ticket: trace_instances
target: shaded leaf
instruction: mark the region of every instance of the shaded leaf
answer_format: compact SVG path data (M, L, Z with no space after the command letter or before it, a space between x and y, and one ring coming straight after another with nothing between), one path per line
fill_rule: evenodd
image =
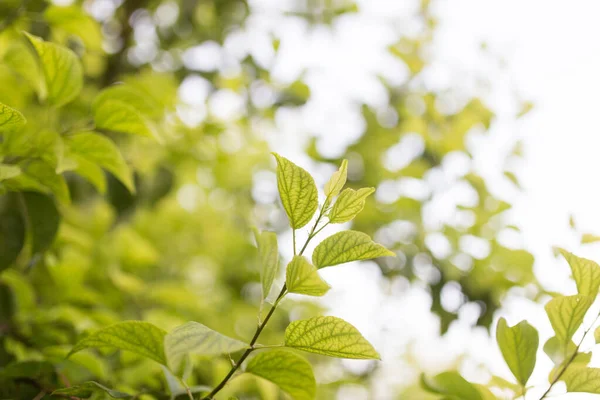
M32 253L36 253L43 252L51 246L58 231L60 223L60 214L52 198L40 193L30 192L23 192L22 194L27 211L27 215L32 241Z
M318 206L318 195L316 186L313 179L308 172L285 158L273 153L277 161L277 178L278 188L281 200L288 217L290 225L293 229L303 228L312 218Z
M70 352L67 357L82 350L89 348L95 348L114 347L122 350L126 350L151 359L160 363L166 365L164 346L165 331L147 322L137 321L124 321L112 325L94 332L79 341Z
M362 188L357 191L347 187L339 196L332 208L329 214L329 219L331 223L342 223L350 221L360 213L364 207L366 198L376 190L373 188Z
M380 359L379 355L373 347L361 334L354 326L340 318L329 316L320 316L304 320L294 321L286 328L285 335L285 345L289 347L309 352L335 357L355 359Z
M361 232L348 230L337 233L323 240L315 249L312 256L313 264L319 268L336 265L352 261L365 260L385 256L395 256L395 254L387 249L383 246L373 242L367 234Z
M1 271L9 267L16 260L24 245L25 241L25 223L21 215L15 212L10 212L10 210L0 210L0 271Z
M459 373L451 371L452 372L447 372L441 373L431 378L427 378L424 374L421 377L421 384L423 388L431 392L448 396L450 396L449 399L460 400L484 400L484 399L478 389L472 384L464 379Z
M258 248L260 268L260 276L262 287L262 295L264 300L268 296L279 267L279 255L277 239L277 235L273 232L265 231L261 233L256 233L256 240Z
M312 368L309 362L295 353L283 350L271 350L273 351L261 352L250 361L245 371L270 381L274 383L296 400L311 400L315 398L316 394L316 383Z
M589 296L580 295L560 296L552 299L544 306L558 341L562 346L566 346L583 321L585 314L593 302L593 298Z
M89 381L82 384L73 386L66 388L56 390L51 394L55 395L74 396L81 398L88 398L97 393L103 393L113 398L128 398L132 397L132 395L122 392L110 389L98 383L93 381Z
M522 321L513 327L509 327L505 319L500 317L497 327L496 338L504 359L518 382L525 386L536 364L536 355L539 344L539 336L537 330L525 321Z
M570 265L574 279L577 285L578 293L582 295L586 295L595 296L598 292L600 285L600 267L596 262L575 255L560 248L561 253Z
M320 276L316 268L303 256L295 256L286 268L286 285L289 292L314 296L323 296L331 288Z
M26 124L26 120L22 114L18 111L10 107L0 103L0 132L4 131L17 129Z

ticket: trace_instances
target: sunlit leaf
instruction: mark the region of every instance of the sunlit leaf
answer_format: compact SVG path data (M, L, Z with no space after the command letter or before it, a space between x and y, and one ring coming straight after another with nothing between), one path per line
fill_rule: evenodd
M302 228L310 221L318 206L318 195L316 186L313 179L308 172L293 163L285 158L273 153L277 161L277 178L278 188L281 200L290 222L290 226L294 229Z
M100 26L98 22L81 8L76 6L62 6L50 5L44 12L44 18L53 28L58 29L71 35L78 36L87 48L96 50L100 50L102 46L102 34Z
M581 244L586 244L595 243L600 241L600 236L588 233L586 233L582 235Z
M336 265L353 261L371 259L386 256L395 256L395 254L379 244L373 242L367 234L361 232L348 230L337 233L323 240L315 249L312 256L313 264L319 268Z
M324 189L325 196L330 199L331 199L338 195L346 183L347 177L348 160L343 160L339 168L332 176L325 186Z
M123 350L129 351L156 361L162 364L166 365L164 346L165 331L147 322L137 321L125 321L101 329L94 332L80 340L70 352L68 356L85 349L90 348L96 348L113 347Z
M96 97L94 101L97 106L107 101L120 101L133 107L142 115L149 118L158 118L164 114L164 108L162 104L156 102L152 97L140 92L134 87L132 85L122 84L118 84L109 87L101 91Z
M600 394L600 368L590 368L582 366L583 367L568 368L561 377L561 380L565 382L567 388L567 392L580 392Z
M536 355L539 344L539 336L537 330L525 321L522 321L513 327L509 327L505 319L501 318L498 322L496 334L496 338L504 359L513 374L522 385L525 386L536 364Z
M0 182L4 180L10 179L15 177L21 174L21 168L15 165L4 164L0 164Z
M373 188L362 188L357 191L347 187L339 196L337 200L334 204L328 216L331 223L342 223L347 222L353 219L361 212L364 207L366 198L376 190Z
M427 390L433 393L437 393L443 395L450 397L443 397L454 400L484 400L484 399L478 389L472 384L464 379L459 373L451 371L452 372L444 372L429 378L424 375L421 375L421 385Z
M323 296L331 288L320 276L316 268L303 256L295 256L286 268L286 285L289 292L314 296Z
M552 360L555 365L560 365L568 356L573 354L577 349L576 345L570 340L565 343L560 341L556 336L552 336L544 343L543 349L546 354Z
M190 321L176 328L171 332L165 336L164 342L165 352L169 367L175 370L186 354L194 354L208 356L231 353L248 347L248 344L221 334L197 322Z
M53 242L58 230L60 222L60 214L53 199L41 193L29 192L22 193L25 206L27 210L27 216L32 242L32 251L34 254L47 250Z
M82 384L73 386L66 388L56 390L51 394L55 395L68 396L72 396L80 398L88 398L92 397L96 393L105 394L113 398L128 398L133 397L132 395L122 392L110 389L98 383L93 381L89 381Z
M270 381L274 383L296 400L311 400L315 398L316 392L316 383L312 368L309 362L298 355L288 351L282 350L271 350L273 351L262 352L250 360L245 371Z
M157 137L156 133L150 121L146 118L133 106L121 100L117 100L100 98L95 101L92 107L96 128L100 130L151 137Z
M598 292L600 285L600 265L591 260L580 257L561 249L561 253L570 265L575 282L576 282L579 294L584 295L595 296Z
M329 316L320 316L304 320L294 321L286 328L285 335L285 345L289 347L313 353L335 357L357 359L380 359L379 355L373 347L354 326L340 318Z
M268 296L279 267L279 254L277 240L277 235L273 232L264 231L256 234L257 247L258 245L260 275L262 287L262 293L263 299Z
M1 103L0 104L0 132L8 130L12 130L17 129L26 124L26 120L22 114L18 111Z
M570 340L581 324L587 311L593 302L593 298L589 296L580 295L560 296L552 299L544 306L558 341L565 346Z
M78 95L82 88L83 84L83 70L80 61L76 55L69 49L59 45L45 41L35 36L25 33L36 52L44 76L45 88L45 93L40 93L40 97L50 104L58 107L70 102Z

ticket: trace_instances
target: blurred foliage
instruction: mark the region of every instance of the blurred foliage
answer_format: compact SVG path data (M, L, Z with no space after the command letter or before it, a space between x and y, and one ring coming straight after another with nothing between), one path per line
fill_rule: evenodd
M260 301L259 273L251 227L255 225L282 232L288 225L276 200L262 201L253 191L259 174L273 167L260 125L273 122L279 109L301 109L310 99L310 90L302 80L286 84L272 79L269 67L248 52L228 60L230 68L195 68L184 61L185 51L199 44L223 43L242 30L253 8L242 0L87 0L62 7L43 0L7 0L0 3L0 102L23 115L27 123L17 128L0 125L0 365L7 366L0 373L0 397L32 399L47 390L87 380L99 381L117 390L147 393L139 398L159 398L167 385L157 364L129 354L84 352L67 359L63 358L77 339L90 330L128 319L146 320L168 330L189 320L205 321L210 327L233 337L251 337L256 325L255 313ZM517 229L504 223L501 214L511 206L490 192L484 180L469 167L456 176L446 174L445 167L459 157L471 159L466 139L472 132L485 132L494 121L494 113L478 98L467 99L457 110L442 112L448 93L431 92L418 82L428 60L424 55L437 24L424 0L419 16L426 27L420 38L402 38L388 50L410 70L410 82L397 87L386 81L392 123L366 105L362 107L365 133L335 160L321 155L315 140L306 152L318 163L334 163L349 158L348 179L351 188L377 187L353 227L369 234L400 255L396 260L380 260L381 271L391 280L401 277L427 284L433 297L432 311L440 316L442 333L458 315L458 308L443 307L442 293L448 286L459 285L465 303L476 302L482 308L478 323L487 327L508 289L534 284L531 254L504 245L497 240L499 231ZM36 39L24 37L22 31L71 50L83 67L83 88L74 98L65 92L73 80L56 81L66 69L46 71L39 59L54 54L34 51ZM318 28L358 9L351 1L305 0L286 13ZM214 386L229 369L229 359L196 360L190 383ZM280 395L267 383L245 376L223 391L224 399L233 390L242 398L276 399ZM183 101L182 82L196 78L208 83L208 97L199 105ZM318 398L331 399L339 386L365 381L371 371L360 376L343 370L336 381L318 388ZM209 102L225 93L241 100L243 112L224 116L206 107ZM398 146L416 135L423 146L409 162L398 167ZM263 334L265 343L281 335L291 316L279 311ZM300 302L282 305L299 317L310 315L320 305ZM265 87L273 94L268 106L257 105L250 94L257 87ZM468 190L474 200L460 205L449 194L454 187ZM427 187L425 196L408 189L389 197L390 187ZM432 215L441 206L451 218L439 222ZM115 125L115 113L124 115L128 123ZM277 53L281 38L272 37L272 51ZM472 247L485 248L473 255Z

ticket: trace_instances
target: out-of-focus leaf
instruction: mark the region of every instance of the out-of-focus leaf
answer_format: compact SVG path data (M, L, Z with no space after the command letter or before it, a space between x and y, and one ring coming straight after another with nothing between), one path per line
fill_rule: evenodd
M15 165L4 164L0 164L0 182L4 180L10 179L15 177L21 174L21 168Z
M0 132L8 130L14 130L19 128L26 124L26 120L22 114L18 111L10 107L0 103Z
M582 235L581 243L583 244L587 244L599 242L600 240L600 236L588 233L586 233Z
M433 393L437 393L446 396L450 400L484 400L484 399L479 391L474 385L467 381L457 372L445 372L429 378L424 375L421 375L421 385L427 390Z
M98 383L93 381L89 381L82 384L73 386L66 388L56 390L51 394L55 395L68 396L73 396L81 398L88 398L92 397L96 393L101 393L106 394L111 397L119 399L124 398L129 398L134 396L127 393L122 392L110 389Z
M264 231L260 233L256 233L256 240L258 248L259 258L260 277L262 286L262 295L264 300L268 296L279 267L279 254L277 240L277 235L273 232Z
M60 222L60 214L52 198L40 193L30 192L23 192L23 197L27 213L27 217L32 240L32 252L35 253L43 252L48 249L53 242L58 230Z
M146 118L133 106L123 101L110 99L101 99L95 101L93 105L93 113L97 129L120 133L130 134L158 138L150 121Z
M1 271L7 268L16 260L24 245L25 239L25 222L20 214L9 209L0 210L0 271Z

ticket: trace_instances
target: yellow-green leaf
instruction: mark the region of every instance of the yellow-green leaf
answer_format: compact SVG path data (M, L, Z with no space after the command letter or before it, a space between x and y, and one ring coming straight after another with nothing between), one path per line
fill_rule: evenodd
M590 368L582 366L581 367L569 368L565 371L561 377L561 380L565 382L567 388L567 392L580 392L600 394L600 368Z
M277 235L273 232L264 231L264 232L255 234L258 248L260 268L260 275L262 287L262 293L263 299L268 296L273 282L277 273L279 265L279 256L277 240Z
M178 368L185 355L190 354L209 356L232 353L239 350L246 348L248 344L221 334L197 322L190 321L176 328L164 337L164 347L168 366L174 370Z
M591 260L577 256L571 253L561 249L560 251L571 267L573 277L577 285L578 293L582 295L596 296L600 285L600 266L595 262Z
M568 356L573 354L577 350L576 346L572 340L566 342L560 342L556 336L552 336L544 343L543 350L553 362L556 365L560 365Z
M98 348L113 347L123 350L129 351L156 361L166 366L164 346L165 331L147 322L137 321L124 321L101 329L94 332L80 340L69 353L67 357L80 351L89 348Z
M277 178L278 188L281 200L288 217L290 225L293 229L298 229L303 227L310 221L318 206L318 194L316 186L313 179L308 172L280 155L273 153L277 161Z
M593 302L593 298L589 296L580 295L560 296L552 299L544 306L558 341L565 348L570 340L581 324L587 311Z
M323 296L331 288L320 276L316 268L303 256L295 256L288 265L286 271L286 285L289 292L292 293L303 294L313 296Z
M142 115L152 119L162 117L165 111L163 106L152 98L152 97L142 93L131 85L123 84L118 84L109 87L101 91L96 97L94 101L97 106L107 101L119 101L127 104L133 107Z
M324 189L325 196L329 199L333 198L339 194L346 182L347 178L347 170L348 162L345 158L341 164L339 168L332 176L325 186Z
M0 132L4 131L17 129L25 125L26 121L25 117L18 111L10 107L0 103Z
M110 172L126 186L131 192L135 192L135 188L132 173L117 147L109 138L93 132L84 132L66 137L65 142L72 156L79 165L87 166L86 161L94 163Z
M458 373L453 371L441 373L431 378L421 375L421 384L423 388L430 392L445 395L444 399L459 400L484 400L479 390L474 385L467 381Z
M379 354L354 326L340 318L329 316L320 316L304 320L294 321L286 328L285 335L285 346L313 353L335 357L355 359L380 359Z
M501 318L497 324L496 338L504 359L518 382L525 386L535 366L536 360L536 355L539 344L539 336L537 330L525 321L522 321L513 327L509 327L505 319Z
M151 122L145 117L133 106L124 101L118 100L99 98L93 104L92 109L97 129L109 131L157 138L157 135Z
M21 168L15 165L4 164L0 164L0 182L4 180L10 179L15 177L21 174Z
M110 389L98 383L93 381L89 381L80 385L77 385L66 388L55 390L51 395L60 395L64 397L69 397L88 398L92 397L96 393L105 394L113 398L128 398L132 397L132 395L122 392Z
M370 237L366 234L361 232L348 230L337 233L325 239L315 248L312 258L313 264L318 268L336 265L352 261L363 260L386 256L395 256L395 254L387 249L383 246L372 241Z
M83 69L79 59L76 54L67 48L50 42L43 41L41 38L25 33L33 47L38 57L39 62L44 78L44 93L39 93L41 98L45 100L47 103L58 107L70 102L78 95L82 88L83 84Z
M600 241L600 236L588 233L586 233L582 235L581 243L584 244L588 244L598 242Z
M249 361L246 371L247 372L270 381L278 386L295 400L313 400L316 395L316 383L312 368L309 362L295 353L283 350L272 350L274 351L262 352Z
M342 223L350 221L360 213L364 207L366 198L376 190L373 188L362 188L357 191L347 187L339 196L332 208L329 214L329 219L331 223Z

